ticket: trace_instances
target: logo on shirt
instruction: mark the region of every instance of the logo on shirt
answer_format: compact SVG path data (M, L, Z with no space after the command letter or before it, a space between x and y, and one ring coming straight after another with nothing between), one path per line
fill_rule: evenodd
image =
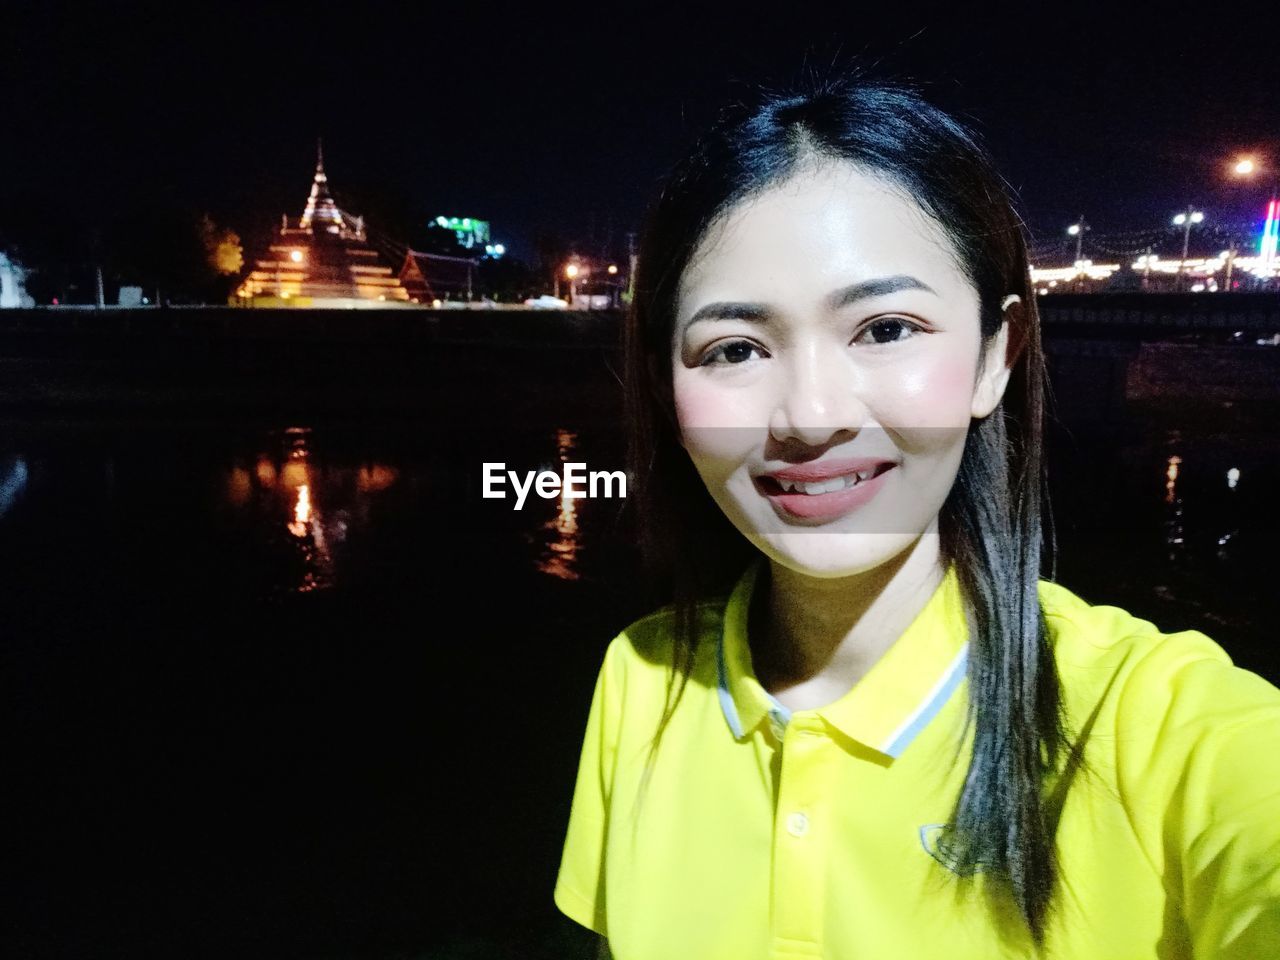
M980 863L971 871L963 871L959 866L959 858L948 846L947 832L948 824L923 824L919 829L919 837L922 848L934 859L951 872L959 876L964 876L968 874L982 872L984 866Z

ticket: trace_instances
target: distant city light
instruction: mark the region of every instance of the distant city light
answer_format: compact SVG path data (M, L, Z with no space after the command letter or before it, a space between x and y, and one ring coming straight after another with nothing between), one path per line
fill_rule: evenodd
M505 246L502 244L494 244L494 253L499 256L505 255Z
M565 274L567 278L572 279L578 275L579 271L578 265L574 264L568 264L565 269Z
M1254 161L1250 158L1242 158L1234 165L1234 172L1239 175L1249 175L1256 169Z
M299 250L294 250L290 252L290 258L293 262L298 263L302 262L303 257L303 253Z
M1120 269L1119 263L1107 264L1096 263L1090 259L1082 259L1077 261L1070 267L1055 268L1031 267L1032 282L1036 284L1048 283L1051 288L1061 282L1079 279L1085 279L1104 282Z
M607 272L611 275L615 275L618 273L618 269L616 265L608 265Z
M1077 224L1073 224L1067 228L1067 233L1071 236L1077 236L1080 232L1080 226Z
M1276 259L1278 240L1280 240L1280 202L1273 198L1269 203L1260 248L1260 254L1262 259L1267 267Z

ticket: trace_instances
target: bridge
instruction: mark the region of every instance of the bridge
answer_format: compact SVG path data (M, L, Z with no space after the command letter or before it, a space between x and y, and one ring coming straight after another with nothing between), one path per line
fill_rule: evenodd
M1148 293L1124 292L1116 293L1046 295L1037 297L1043 326L1048 335L1064 333L1126 338L1177 335L1195 332L1241 331L1269 336L1280 331L1280 294L1252 293Z

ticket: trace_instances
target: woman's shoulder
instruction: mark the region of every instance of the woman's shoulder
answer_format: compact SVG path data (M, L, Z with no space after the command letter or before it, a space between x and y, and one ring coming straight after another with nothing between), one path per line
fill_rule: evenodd
M637 669L664 675L674 666L681 634L681 612L675 604L669 604L631 622L612 639L605 654L606 665L612 663L617 671L629 673ZM717 597L699 601L690 609L694 657L701 658L715 647L722 634L727 597Z
M1166 739L1176 734L1191 740L1213 736L1216 731L1259 723L1273 732L1280 731L1280 690L1258 675L1235 666L1226 651L1210 637L1196 629L1166 631L1150 621L1110 604L1093 604L1059 583L1041 580L1039 594L1069 713L1092 715L1127 739L1144 730Z
M1222 647L1202 632L1192 629L1169 632L1121 607L1103 603L1092 603L1058 582L1041 579L1039 583L1039 599L1057 656L1068 667L1074 664L1093 667L1109 660L1125 660L1153 654L1166 661L1207 660L1230 664L1230 659Z

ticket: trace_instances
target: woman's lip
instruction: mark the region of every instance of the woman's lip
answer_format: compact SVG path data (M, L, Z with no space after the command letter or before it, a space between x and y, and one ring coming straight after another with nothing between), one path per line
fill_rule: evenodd
M880 458L867 458L863 457L824 461L817 461L789 466L780 470L770 472L760 475L778 481L801 482L822 482L836 478L892 466L894 462Z
M873 498L881 488L894 465L890 464L890 468L864 481L838 491L813 495L802 493L774 492L775 484L764 485L761 481L766 478L756 478L756 489L780 512L787 517L814 520L826 520L845 515L859 508Z

